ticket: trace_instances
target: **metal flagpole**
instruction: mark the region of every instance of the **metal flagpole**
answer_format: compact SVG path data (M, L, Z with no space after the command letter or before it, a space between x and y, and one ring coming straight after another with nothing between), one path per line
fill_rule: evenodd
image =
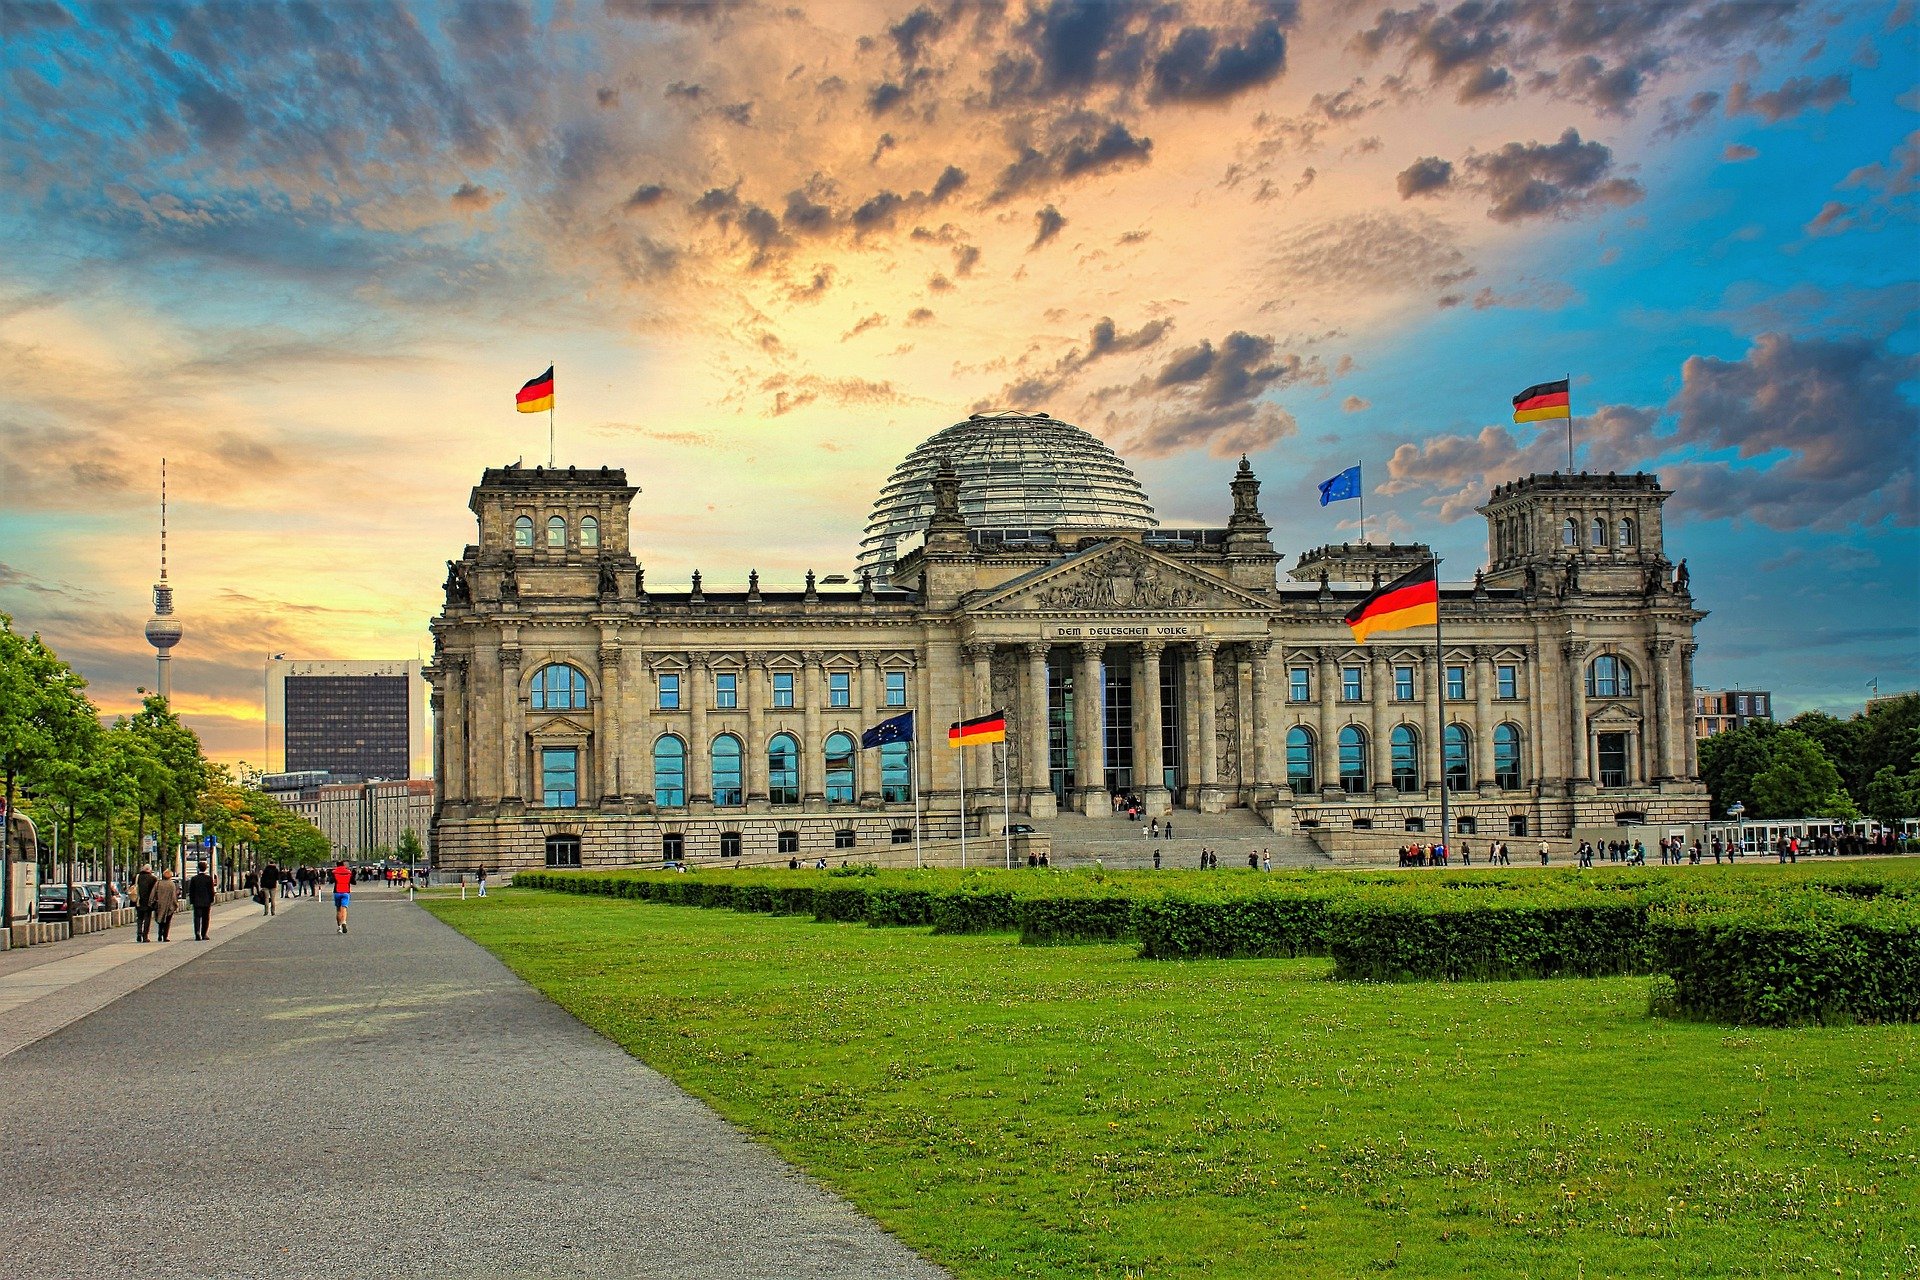
M1362 477L1359 483L1356 496L1359 502L1360 520L1363 545L1367 542L1366 531L1364 501L1364 482Z
M555 434L554 425L555 401L557 397L554 392L558 382L550 381L549 406L550 432L550 450L549 465L550 469L556 466ZM550 372L555 367L550 359Z
M966 749L964 741L958 746L959 758L960 833L960 859L962 870L967 866L966 834L967 814L965 757Z
M1441 752L1440 788L1441 812L1441 843L1446 846L1450 864L1452 851L1450 836L1450 811L1446 749L1447 724L1445 715L1447 674L1445 665L1439 602L1440 594L1439 558L1435 557L1432 561L1434 567L1436 604L1435 627L1436 693Z
M919 754L916 715L915 719L916 729L909 739L911 768L910 775L914 813L914 830L916 870L922 869L922 848L920 796L918 781L918 764Z
M1571 377L1570 373L1567 377L1568 393L1568 419L1569 475L1575 474L1574 447L1573 418L1571 410Z
M1011 851L1009 769L1006 744L1003 740L1001 744L1000 766L1003 785L1003 841L1005 848L1007 866L1010 870L1014 864Z

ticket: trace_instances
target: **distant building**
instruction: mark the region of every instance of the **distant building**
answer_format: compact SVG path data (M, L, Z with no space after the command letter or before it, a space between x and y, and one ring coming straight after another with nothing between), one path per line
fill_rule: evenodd
M324 771L263 776L261 788L279 803L313 823L327 836L336 857L360 862L395 850L404 832L411 830L424 850L430 849L430 833L435 784L429 779L377 781L350 783L328 782Z
M1920 697L1920 690L1909 690L1900 692L1884 694L1875 694L1867 698L1864 708L1864 714L1872 714L1877 708L1911 698Z
M1773 722L1770 691L1744 691L1695 689L1695 714L1696 740L1703 740L1721 732L1742 727L1756 721Z
M397 781L431 773L427 750L425 687L419 661L274 660L267 664L268 759L277 743L283 773L320 772L331 782Z

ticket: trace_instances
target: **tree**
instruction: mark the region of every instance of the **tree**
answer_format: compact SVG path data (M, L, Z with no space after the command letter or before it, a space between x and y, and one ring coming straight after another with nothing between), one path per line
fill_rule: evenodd
M1784 817L1826 815L1829 810L1852 809L1837 770L1814 739L1798 730L1784 729L1770 735L1768 762L1751 781L1753 817Z
M24 637L13 630L11 617L0 612L0 772L4 773L5 822L0 828L0 924L11 926L14 914L11 865L21 833L16 830L15 805L17 786L22 777L30 778L56 755L61 727L71 724L78 705L84 704L84 681L35 635Z
M197 804L211 774L196 735L180 722L165 699L150 694L131 721L132 733L147 746L154 766L142 774L143 806L149 804L159 820L157 824L159 860L164 863L168 858L169 836Z
M1770 722L1756 721L1745 726L1713 735L1699 744L1700 773L1710 792L1712 815L1717 818L1726 818L1730 806L1737 801L1751 814L1758 817L1753 781L1771 763L1771 738L1781 730Z
M1863 733L1863 719L1857 716L1844 720L1821 711L1808 711L1795 717L1784 727L1804 733L1818 744L1839 773L1843 787L1851 794L1860 795L1873 771L1861 772Z
M417 836L411 829L403 831L395 847L395 856L412 867L422 864L425 860L425 852Z
M1920 814L1920 767L1904 776L1898 774L1891 765L1881 767L1864 791L1863 806L1866 815L1887 825L1892 825L1902 818Z

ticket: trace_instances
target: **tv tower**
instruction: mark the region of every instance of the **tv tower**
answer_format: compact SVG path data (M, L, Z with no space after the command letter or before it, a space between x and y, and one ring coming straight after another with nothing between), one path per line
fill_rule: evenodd
M163 700L170 701L170 651L183 637L183 626L174 616L172 587L168 581L166 555L166 461L161 459L160 579L153 585L154 615L145 625L145 638L157 650L158 694Z

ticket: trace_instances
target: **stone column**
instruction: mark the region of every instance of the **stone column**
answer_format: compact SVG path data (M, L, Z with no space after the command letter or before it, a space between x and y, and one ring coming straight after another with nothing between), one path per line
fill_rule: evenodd
M766 717L769 678L766 655L758 653L748 653L745 668L748 726L744 754L746 800L749 807L757 808L769 802L769 789Z
M689 737L686 766L687 801L689 806L710 803L712 798L710 734L707 725L709 705L712 695L712 676L705 653L695 653L690 656L686 694L689 710Z
M1372 789L1377 799L1389 800L1394 796L1391 765L1392 699L1393 690L1391 660L1385 652L1377 651L1369 654L1368 687L1371 744L1370 759Z
M1657 782L1671 779L1675 775L1674 762L1672 684L1670 677L1670 664L1675 642L1665 637L1648 641L1647 651L1652 679L1651 715L1652 751L1654 768L1652 781Z
M1250 757L1252 770L1250 803L1257 805L1271 800L1274 783L1272 737L1274 718L1269 708L1271 641L1256 641L1244 646L1251 669Z
M620 757L618 708L621 688L620 669L621 650L618 641L604 634L599 648L600 696L595 707L594 749L597 755L598 803L604 808L619 802L620 781L617 774L617 763Z
M525 706L519 690L521 654L519 644L502 644L499 650L500 688L502 703L502 721L506 730L501 747L502 764L500 798L503 804L520 804L524 799L521 781L522 763L526 752L525 731Z
M1445 692L1446 666L1444 655L1437 658L1430 652L1422 652L1421 665L1429 678L1422 702L1422 767L1427 794L1438 798L1438 788L1445 786L1443 733L1447 716L1442 714L1441 703Z
M905 708L883 709L879 692L878 655L868 652L859 653L860 704L863 717L862 729L870 728L892 715L900 714ZM880 802L878 750L857 749L855 754L856 768L856 799L862 807L877 807Z
M824 804L824 746L821 730L821 705L825 695L822 673L823 654L810 650L803 653L803 740L800 751L800 773L803 804L810 806Z
M1340 677L1335 649L1329 646L1321 646L1316 650L1319 691L1319 729L1317 747L1318 782L1322 791L1340 788L1337 738L1339 730L1337 698L1340 690Z
M1218 813L1226 809L1224 794L1218 782L1216 675L1216 659L1220 642L1203 638L1195 643L1195 701L1198 712L1198 731L1189 747L1191 780L1196 789L1196 807L1199 812Z
M1681 686L1680 692L1683 717L1681 721L1685 779L1692 780L1698 779L1698 741L1695 733L1693 717L1694 685L1693 662L1699 646L1690 642L1680 647Z
M1081 649L1081 666L1075 689L1075 709L1079 727L1080 749L1076 772L1077 791L1081 812L1091 815L1111 813L1111 799L1105 788L1104 773L1104 677L1103 668L1104 642L1083 642Z
M1492 646L1481 646L1472 648L1475 709L1473 730L1471 778L1481 794L1490 795L1495 792L1493 734L1495 726L1493 702L1495 676Z
M1150 816L1164 816L1172 809L1172 792L1165 786L1163 713L1160 699L1164 643L1157 641L1146 641L1140 647L1141 687L1135 689L1135 705L1139 712L1135 757L1144 780L1141 794Z
M991 710L991 662L993 646L987 643L975 642L963 645L963 652L966 662L966 684L961 712L962 720L982 716Z
M470 692L467 685L468 663L464 656L447 655L437 663L444 671L444 710L439 713L444 749L440 781L443 802L464 802L470 797L467 732Z
M1049 747L1050 733L1048 675L1049 643L1041 641L1027 643L1024 648L1025 661L1024 704L1028 814L1035 817L1052 817L1057 811L1057 802L1051 790Z
M1570 639L1561 644L1568 687L1568 721L1565 727L1565 736L1569 754L1569 768L1568 777L1570 782L1592 782L1590 743L1588 739L1585 682L1585 656L1589 647L1586 640Z

